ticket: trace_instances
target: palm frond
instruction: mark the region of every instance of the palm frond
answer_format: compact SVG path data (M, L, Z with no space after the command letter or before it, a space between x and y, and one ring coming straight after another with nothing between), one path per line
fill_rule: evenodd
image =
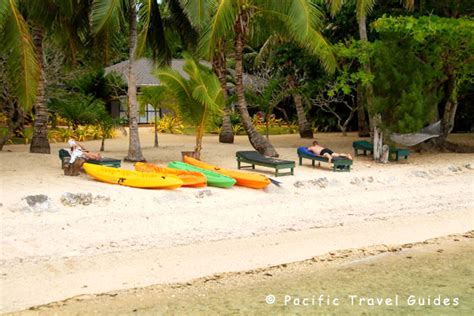
M210 19L210 0L182 0L184 10L194 27L198 29L202 29Z
M359 21L364 18L371 13L373 9L376 2L376 0L357 0L356 3L356 12L357 20Z
M8 12L9 2L7 1L0 1L0 26L1 28L4 24L5 19L6 20Z
M281 35L294 40L314 54L318 57L325 68L327 72L334 72L337 65L336 59L334 55L330 44L318 30L323 16L319 8L311 1L305 0L285 1L281 0L269 1L262 0L261 6L265 13L276 16L288 30Z
M166 40L161 13L158 3L154 0L147 0L142 2L138 11L139 20L141 21L142 28L138 37L137 55L142 55L146 48L151 49L153 60L159 65L169 65L171 58L171 51Z
M169 10L170 14L170 18L173 24L174 28L180 36L183 42L183 43L187 45L187 49L195 49L197 41L199 35L186 14L182 6L180 5L179 0L167 0Z
M211 57L214 51L218 41L233 30L234 23L239 10L237 1L233 0L220 0L222 1L213 0L210 7L210 12L212 12L212 17L210 21L203 30L201 38L199 42L198 51L204 56Z
M8 5L4 13L4 22L0 42L0 47L6 53L8 62L7 66L10 79L14 88L14 92L23 108L28 111L32 108L36 97L39 74L39 67L33 41L27 24L23 17L20 13L14 0L9 0Z
M104 27L108 25L112 25L118 28L120 24L120 20L123 19L123 14L126 4L121 0L94 0L92 5L91 16L91 20L93 33L97 33L101 31Z
M334 17L340 10L344 4L345 0L327 0L327 5L329 9L331 16L333 16Z

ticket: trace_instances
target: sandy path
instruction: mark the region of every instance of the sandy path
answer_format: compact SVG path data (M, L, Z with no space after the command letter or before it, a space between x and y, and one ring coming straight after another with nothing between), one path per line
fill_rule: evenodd
M281 177L282 187L272 186L263 191L242 188L222 189L181 189L174 191L142 190L105 184L89 180L87 176L67 177L62 175L56 155L47 156L26 154L26 146L8 146L12 152L0 152L0 167L2 234L1 280L2 300L1 311L16 310L85 293L93 293L160 283L179 282L218 272L237 271L286 262L301 260L336 249L360 247L383 243L396 244L473 230L474 192L473 177L474 155L440 154L415 154L406 162L381 166L364 157L356 159L353 173L334 173L324 169L314 169L307 165L296 169L296 176ZM179 159L180 151L192 149L193 137L168 135L161 136L161 148L146 147L152 140L152 133L142 130L145 156L151 161L161 163ZM216 136L205 138L204 160L227 167L235 167L234 151L248 149L246 138L239 137L234 145L218 145ZM31 194L48 194L57 212L29 213L14 211L23 196ZM60 198L64 192L101 194L111 200L86 206L69 207L61 205ZM272 138L282 158L296 160L295 146L306 144L295 135L285 135ZM349 151L354 135L344 138L329 133L318 138L338 151ZM125 138L108 141L108 156L123 158L127 142ZM94 150L99 142L89 142L86 146ZM54 154L62 144L53 145ZM124 164L124 168L132 168L131 164Z

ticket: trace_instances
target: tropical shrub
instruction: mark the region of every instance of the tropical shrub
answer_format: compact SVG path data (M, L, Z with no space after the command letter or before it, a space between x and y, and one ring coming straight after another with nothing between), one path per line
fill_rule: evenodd
M157 128L158 132L163 133L177 134L181 134L183 133L184 125L181 119L177 116L170 114L166 114L160 119L159 120L157 124Z

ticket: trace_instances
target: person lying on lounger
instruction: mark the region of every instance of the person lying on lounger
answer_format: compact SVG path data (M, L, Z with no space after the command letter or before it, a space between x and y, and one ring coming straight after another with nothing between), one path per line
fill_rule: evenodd
M71 147L70 152L71 150L71 158L69 162L70 163L72 164L78 158L82 158L86 160L101 160L102 158L101 154L88 151L86 148L71 138L68 142L68 143Z
M322 156L328 159L328 162L331 163L333 158L338 157L342 157L347 158L351 160L353 160L352 156L350 154L346 154L336 153L330 149L320 146L318 142L317 141L313 141L313 146L307 148L309 150L317 155Z

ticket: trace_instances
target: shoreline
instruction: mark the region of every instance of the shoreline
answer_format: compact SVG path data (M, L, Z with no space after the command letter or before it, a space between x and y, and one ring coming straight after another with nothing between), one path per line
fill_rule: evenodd
M467 232L473 227L470 222L471 210L461 213L457 211L438 216L433 220L426 217L396 218L389 219L382 225L377 221L357 225L309 230L195 244L178 247L102 254L91 257L70 257L36 263L18 264L8 269L10 278L2 281L4 288L10 289L3 299L12 303L1 312L17 311L34 306L62 300L79 295L90 295L153 285L194 282L192 280L223 273L249 271L308 260L314 257L329 254L328 261L332 261L331 257L341 249L367 249L367 254L376 254L382 247L387 251L397 245L419 243L429 239ZM360 230L365 230L365 234L361 235ZM211 263L218 262L217 266Z
M193 279L187 282L177 282L161 284L155 284L143 287L91 294L84 294L68 298L64 300L31 307L27 310L18 311L22 316L30 313L39 314L62 311L83 313L88 311L101 312L98 308L105 312L107 306L113 310L122 313L129 308L128 314L144 308L137 308L133 305L127 306L124 302L134 303L137 297L142 297L136 306L145 305L145 309L152 309L149 304L141 301L158 301L155 296L168 297L183 296L183 292L195 293L202 291L210 292L214 288L223 288L235 286L236 284L240 287L244 284L249 285L254 282L259 282L263 279L279 278L303 271L321 271L342 268L354 269L361 265L374 265L369 262L376 262L387 258L387 256L402 255L409 259L420 254L435 250L439 253L449 251L459 245L472 249L474 231L471 230L462 234L454 234L428 239L421 241L388 245L382 244L358 248L349 248L332 251L295 262L282 263L243 271L217 273ZM323 303L319 302L319 307L330 307L335 301L330 295L320 294L327 302ZM397 307L403 295L396 294L391 297L387 297L390 306L394 302ZM295 304L300 298L289 295L279 298L285 300L285 304ZM350 295L352 301L358 300L360 306L367 303L367 297ZM307 303L313 301L312 306L315 306L315 296L306 297ZM268 306L274 304L267 301ZM94 307L88 307L90 303ZM334 298L339 301L339 297ZM458 303L459 298L455 298Z

